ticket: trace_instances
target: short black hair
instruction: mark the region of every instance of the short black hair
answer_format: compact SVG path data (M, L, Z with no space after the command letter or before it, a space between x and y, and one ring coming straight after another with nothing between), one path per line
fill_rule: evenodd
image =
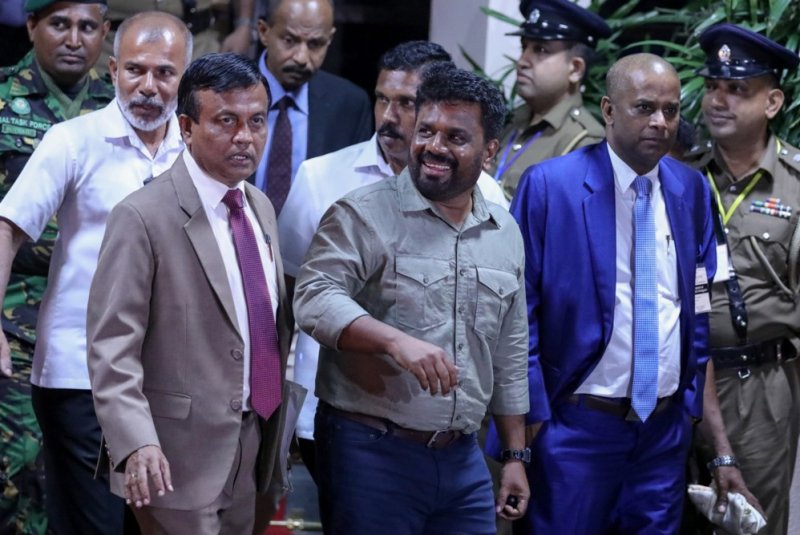
M381 57L378 63L378 71L386 70L397 71L412 72L431 62L452 62L452 57L441 45L429 41L419 40L414 40L401 43L385 52Z
M272 18L274 14L280 6L284 0L265 0L264 3L264 11L259 16L259 18L265 20L270 26L273 22ZM334 0L327 0L333 10L334 6L335 8Z
M186 70L181 79L178 90L178 114L186 115L196 122L199 120L199 109L195 95L197 91L210 89L215 93L221 93L237 89L249 88L255 85L261 84L265 87L269 104L272 98L268 83L254 62L245 56L233 53L212 53L203 56L193 61Z
M423 69L415 103L417 112L426 102L461 102L476 103L480 105L482 125L486 141L498 138L506 115L506 110L500 90L488 80L473 73L459 68L449 62L437 62L431 64Z

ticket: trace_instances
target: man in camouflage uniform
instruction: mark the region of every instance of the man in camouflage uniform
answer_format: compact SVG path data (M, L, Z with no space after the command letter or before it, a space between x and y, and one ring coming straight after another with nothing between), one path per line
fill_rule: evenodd
M65 3L52 0L27 0L26 8L29 13L27 26L34 48L16 65L0 69L0 200L5 196L48 128L53 124L105 106L114 96L112 87L101 80L92 69L109 26L104 20L105 0L73 0ZM44 290L50 255L57 231L54 220L37 243L24 243L15 259L3 306L2 326L10 345L13 368L13 376L0 379L0 533L45 533L46 525L43 503L43 477L40 451L41 435L31 404L29 379L34 345L37 314Z
M566 154L574 149L599 142L605 137L604 129L583 105L580 88L598 40L610 36L611 30L601 17L568 0L521 0L520 10L525 20L517 31L509 35L521 35L522 50L517 66L516 92L526 103L514 112L512 120L502 136L501 147L489 172L499 180L507 197L512 199L521 176L528 167L541 161Z
M785 100L778 81L784 69L795 69L800 61L797 54L758 34L731 24L721 24L707 29L699 39L708 60L699 74L706 79L702 110L711 141L688 155L687 160L703 172L715 193L717 213L718 268L713 287L710 321L711 348L721 412L703 412L708 425L726 428L731 446L707 464L712 472L724 471L730 466L740 466L747 485L766 511L768 524L759 534L786 534L788 525L789 495L800 427L800 387L795 360L800 343L800 300L798 296L798 244L798 220L800 216L800 151L769 132L769 121L779 113Z

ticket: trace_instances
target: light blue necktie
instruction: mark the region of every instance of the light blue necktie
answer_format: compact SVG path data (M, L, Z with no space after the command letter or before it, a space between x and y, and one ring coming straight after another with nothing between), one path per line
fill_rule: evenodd
M657 281L655 225L651 195L652 183L648 177L637 176L632 185L637 194L634 206L634 245L633 330L633 352L632 407L641 420L645 421L653 411L657 402L659 343Z

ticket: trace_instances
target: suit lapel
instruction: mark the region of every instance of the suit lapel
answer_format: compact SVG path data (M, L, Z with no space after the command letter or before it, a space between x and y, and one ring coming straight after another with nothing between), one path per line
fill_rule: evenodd
M615 202L613 170L606 150L606 146L603 142L588 153L589 158L584 186L589 193L583 200L584 219L598 298L601 304L604 339L604 346L608 344L612 330L615 298L616 268L616 247Z
M216 240L197 191L192 182L181 155L173 168L173 180L180 206L190 218L183 227L193 247L208 280L224 310L232 327L239 333L238 321L223 260L218 248Z

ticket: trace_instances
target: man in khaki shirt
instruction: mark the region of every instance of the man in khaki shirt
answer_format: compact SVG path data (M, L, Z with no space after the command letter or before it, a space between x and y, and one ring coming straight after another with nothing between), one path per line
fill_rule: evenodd
M709 28L699 39L708 60L699 74L706 79L701 110L712 140L686 158L705 175L712 188L719 217L715 230L720 247L717 275L711 292L710 339L721 413L703 415L710 424L726 428L731 446L713 459L704 449L700 457L717 476L739 465L747 485L766 511L767 525L759 534L786 534L788 525L789 495L800 427L800 391L795 360L800 342L800 310L797 275L798 251L791 243L797 233L800 202L800 151L769 132L769 121L779 114L785 100L778 81L784 69L794 70L800 61L795 53L758 34L731 24L722 24Z
M529 494L522 464L527 458L522 415L527 411L527 325L522 270L524 254L519 228L501 207L487 203L475 185L484 163L494 155L503 111L501 95L489 82L449 64L435 64L425 71L416 99L417 117L410 150L409 168L397 176L353 191L334 204L322 220L296 281L295 308L298 325L321 343L316 393L320 400L316 420L317 467L322 521L326 533L495 533L495 514L514 519L525 513ZM492 484L475 436L487 408L494 414L508 456L496 502L492 495Z
M489 171L501 184L509 200L513 197L521 176L528 167L544 160L566 154L574 149L599 142L604 136L604 129L584 106L580 91L581 82L587 73L598 39L610 36L610 29L602 18L568 0L522 0L520 10L525 20L518 31L511 33L521 37L522 50L517 65L517 93L525 101L524 105L516 109L511 122L502 135L501 147Z

